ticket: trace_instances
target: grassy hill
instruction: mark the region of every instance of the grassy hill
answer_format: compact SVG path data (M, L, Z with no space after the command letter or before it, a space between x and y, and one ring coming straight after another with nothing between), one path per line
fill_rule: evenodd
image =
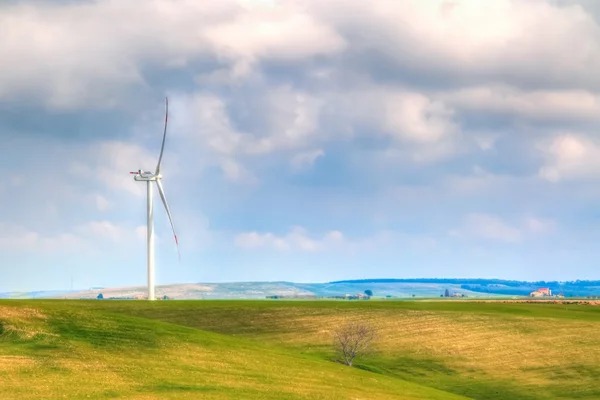
M139 301L14 301L0 301L0 398L62 398L180 398L333 399L337 398L408 399L595 399L600 398L600 306L568 304L530 304L458 301L382 301L360 302L328 301L171 301L150 303ZM331 348L331 331L347 320L369 321L379 330L374 352L356 361L357 368L349 368L330 361L336 357Z
M457 399L461 397L425 386L348 367L277 345L185 327L181 324L161 321L161 311L176 310L179 303L163 302L166 308L159 308L139 302L101 302L25 301L0 301L0 399L106 398L167 399L201 398L210 399L346 399L350 398L373 399ZM204 310L197 303L187 305L186 312L190 317ZM152 319L131 315L129 306L134 306L134 313L153 314Z

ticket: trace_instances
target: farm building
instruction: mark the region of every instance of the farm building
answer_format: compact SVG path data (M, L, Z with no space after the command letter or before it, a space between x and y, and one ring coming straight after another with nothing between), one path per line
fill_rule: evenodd
M536 297L551 296L552 294L551 290L548 288L540 288L530 293L530 297Z

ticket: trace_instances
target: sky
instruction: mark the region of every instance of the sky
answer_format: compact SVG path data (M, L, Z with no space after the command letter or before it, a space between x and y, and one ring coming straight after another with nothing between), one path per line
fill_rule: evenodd
M180 241L181 263L159 197L155 191L156 284L199 282L283 280L305 282L369 278L472 277L532 280L600 279L600 2L557 0L330 0L153 0L52 0L0 2L0 164L3 170L0 186L0 291L71 288L108 287L146 284L146 184L134 181L128 171L155 169L161 140L165 95L170 101L170 123L162 169L164 186Z

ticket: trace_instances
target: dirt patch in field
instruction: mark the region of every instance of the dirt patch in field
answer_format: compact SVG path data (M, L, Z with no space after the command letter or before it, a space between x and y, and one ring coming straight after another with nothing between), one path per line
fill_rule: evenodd
M497 300L493 299L479 300L469 299L471 300L453 299L445 299L443 300L419 300L422 301L428 301L435 302L439 301L450 302L462 302L485 303L525 303L534 304L538 303L557 304L561 304L600 305L600 300L572 299L574 300L562 299L541 299L537 300L521 299L507 299Z
M0 355L0 371L9 371L17 369L24 367L29 367L34 365L34 362L32 358L21 356L4 356Z
M474 300L477 302L490 302L513 303L531 303L529 304L538 303L561 304L573 304L600 305L600 300L572 300L554 299L552 300Z
M0 306L0 319L14 319L27 320L32 318L43 319L48 318L38 310L33 308L25 307L18 307Z
M30 339L38 335L44 335L57 336L44 330L44 322L48 317L36 309L28 307L22 307L0 306L0 335L5 334L13 333L25 339Z

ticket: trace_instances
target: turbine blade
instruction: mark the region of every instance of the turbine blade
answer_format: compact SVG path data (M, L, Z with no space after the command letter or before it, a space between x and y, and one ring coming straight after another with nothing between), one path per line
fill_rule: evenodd
M172 217L166 198L162 184L159 178L154 182L156 182L160 196L164 205L171 225L173 232L178 254L179 260L180 262L180 254L178 244L178 240L175 229Z
M163 138L162 142L161 149L157 165L155 175L158 175L160 172L161 163L163 155L166 137L168 120L168 97L166 97L165 100L165 118L164 129Z

